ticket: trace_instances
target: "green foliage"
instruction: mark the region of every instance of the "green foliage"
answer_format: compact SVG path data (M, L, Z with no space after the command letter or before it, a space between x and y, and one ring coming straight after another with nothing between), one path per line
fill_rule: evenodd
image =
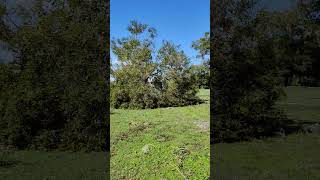
M207 55L210 55L210 36L209 32L206 32L204 36L205 37L203 37L198 40L194 42L193 42L192 46L195 50L199 51L199 55L202 59L203 58Z
M209 88L210 74L210 70L208 66L208 63L204 63L202 64L196 65L192 65L191 67L191 71L194 75L196 79L195 81L198 84L199 88L203 88L207 89Z
M275 102L283 95L282 91L277 59L275 51L277 42L274 39L275 35L262 32L259 29L262 23L254 18L250 17L250 10L253 4L249 3L241 3L234 6L220 7L231 13L228 19L223 19L221 21L216 22L211 39L212 47L212 66L214 73L212 77L211 89L213 93L211 108L212 118L213 124L212 128L213 134L213 142L230 142L270 136L282 126L283 122L286 118L284 114L275 107Z
M191 68L189 65L189 60L182 50L180 50L179 47L168 41L164 41L162 46L158 52L157 59L159 63L155 84L162 94L162 106L178 106L191 105L200 102L200 99L196 96L197 90L196 82L196 78L191 72Z
M319 73L319 34L320 26L309 17L310 13L306 13L304 9L300 8L296 8L286 13L275 13L267 15L264 15L264 17L260 17L272 22L273 27L271 27L273 31L277 31L279 35L277 41L278 45L277 54L279 59L281 59L280 68L281 66L281 75L285 86L293 85L312 86L319 86L320 78Z
M70 1L69 5L57 1L37 1L29 11L30 18L36 18L34 23L25 22L17 26L15 31L11 30L11 38L2 40L9 44L10 49L15 55L14 62L0 66L7 71L1 71L1 83L0 106L1 110L0 123L0 142L20 148L30 148L49 149L62 148L68 150L102 150L106 148L107 111L108 103L107 95L108 91L107 76L108 72L106 59L107 55L105 32L106 12L107 4L103 1L78 2ZM50 8L45 7L46 2L51 4Z
M310 5L299 5L298 8L285 12L268 12L262 10L255 14L251 11L256 2L254 1L226 1L222 0L217 2L213 9L215 18L213 25L211 41L212 54L211 67L211 89L213 93L211 109L212 117L214 122L212 127L213 135L213 142L230 142L274 135L275 131L288 126L286 116L279 107L275 103L284 94L283 89L283 85L293 85L316 86L319 81L318 75L319 69L318 63L319 57L318 43L319 27L314 19L310 18ZM206 38L202 38L198 43L197 49L203 54L205 46L198 45Z
M199 52L198 57L201 57L203 61L200 65L194 65L190 68L192 68L192 74L193 72L196 78L196 82L197 82L199 87L202 88L209 88L210 78L210 59L206 59L210 54L210 36L209 32L206 32L203 37L198 40L193 42L192 45L193 48Z
M118 62L112 72L112 75L114 79L111 86L111 102L114 108L135 108L139 109L146 108L152 108L172 106L181 106L195 104L200 102L200 99L196 97L195 77L190 71L189 61L186 55L179 48L179 47L168 41L164 41L162 46L157 52L156 58L152 57L155 51L154 46L154 39L156 36L156 30L148 25L132 21L128 28L128 29L131 34L128 38L117 39L112 41L112 51L117 56Z

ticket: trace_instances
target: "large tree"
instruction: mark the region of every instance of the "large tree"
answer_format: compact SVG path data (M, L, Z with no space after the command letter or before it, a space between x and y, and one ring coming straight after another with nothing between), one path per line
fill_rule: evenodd
M283 122L286 118L284 114L275 105L276 101L280 98L282 91L277 59L275 51L276 49L276 42L272 35L260 31L260 26L264 23L255 18L253 11L256 3L255 1L247 0L236 1L232 0L222 0L215 3L213 10L214 12L213 27L211 37L211 59L212 77L211 89L212 93L211 109L213 141L218 142L224 141L229 142L240 140L247 140L253 138L258 138L264 136L270 136L281 127Z
M115 108L152 108L172 106L180 106L194 104L200 102L196 95L196 87L194 82L195 78L190 71L189 59L179 47L168 41L164 41L162 46L157 51L154 47L154 39L156 36L156 30L150 26L132 20L128 27L129 37L112 40L112 50L118 60L113 69L114 82L112 83L111 98L111 102Z
M152 94L152 89L150 82L156 69L156 65L152 58L154 42L153 41L156 35L155 29L147 26L146 24L142 24L136 21L132 21L128 28L127 28L130 33L130 37L113 40L112 43L112 51L117 57L117 63L114 68L112 76L114 77L115 81L113 82L111 94L111 102L115 108L138 108L153 107L156 100L156 94L154 97L150 97ZM143 37L144 34L147 37Z
M189 59L183 51L179 47L168 41L164 41L162 47L158 51L157 58L159 62L157 76L156 74L156 79L161 79L161 88L157 88L161 91L162 97L161 104L164 106L176 106L191 105L200 102L196 95L198 89L196 81L197 80L195 74L193 74L190 64Z
M108 4L101 0L87 1L63 0L43 0L39 1L31 1L27 4L10 3L2 2L1 7L0 37L9 47L14 57L14 61L7 65L9 75L15 78L10 87L0 98L4 110L0 117L1 142L21 148L41 148L50 149L57 148L75 150L85 149L90 150L102 150L107 148L108 99L108 74L107 29Z

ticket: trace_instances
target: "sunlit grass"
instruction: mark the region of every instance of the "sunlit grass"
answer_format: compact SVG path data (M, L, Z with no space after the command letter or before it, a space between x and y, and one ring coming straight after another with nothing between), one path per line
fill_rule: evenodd
M209 134L209 103L199 105L183 107L168 108L164 108L148 110L112 110L111 121L111 176L115 179L159 179L163 178L170 179L204 179L209 176L209 166L210 158L209 143L210 139ZM209 90L200 90L200 98L209 99ZM197 126L197 122L205 126L201 127Z

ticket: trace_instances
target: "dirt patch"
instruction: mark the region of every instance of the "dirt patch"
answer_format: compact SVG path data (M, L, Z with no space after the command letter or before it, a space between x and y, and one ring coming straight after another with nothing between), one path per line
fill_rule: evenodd
M200 130L201 131L209 131L210 127L210 125L208 121L200 120L196 120L198 121L194 121L194 123Z
M174 139L174 136L162 134L158 134L160 135L156 135L155 138L158 142L164 142L169 141Z
M138 124L129 122L129 130L127 132L123 132L119 134L119 135L115 137L115 139L112 144L115 144L119 142L119 141L123 141L129 139L130 137L134 137L138 135L140 133L144 131L149 128L153 127L154 126L150 123L146 122Z

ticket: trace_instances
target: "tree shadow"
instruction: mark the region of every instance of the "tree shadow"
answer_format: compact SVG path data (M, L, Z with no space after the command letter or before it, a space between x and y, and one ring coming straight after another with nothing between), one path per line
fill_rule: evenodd
M15 160L1 160L0 163L0 168L11 168L16 166L21 163L21 161Z
M298 133L310 133L309 130L309 128L317 124L317 122L315 121L306 120L292 119L288 119L285 123L284 128L286 135Z

